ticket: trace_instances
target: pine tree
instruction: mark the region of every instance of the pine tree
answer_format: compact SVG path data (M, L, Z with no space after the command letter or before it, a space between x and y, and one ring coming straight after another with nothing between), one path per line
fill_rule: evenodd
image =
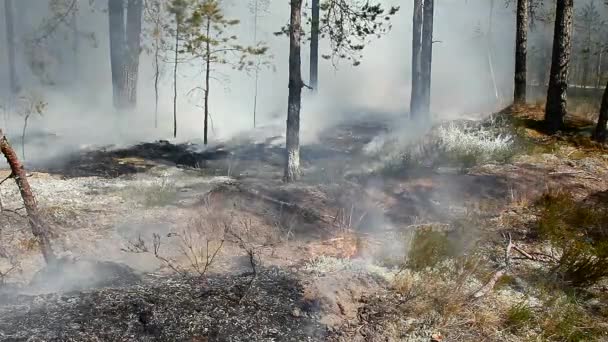
M376 37L391 30L390 17L398 11L398 7L392 7L386 13L380 4L371 4L367 1L329 0L320 4L320 9L324 15L320 17L319 33L321 38L328 37L331 49L330 53L322 56L335 62L342 59L350 61L355 65L359 65L365 44L370 42L370 37ZM289 25L281 30L277 35L285 34L289 35L289 87L286 133L286 156L284 174L284 182L295 182L301 175L300 162L300 146L299 137L301 98L302 87L306 86L302 78L301 69L301 43L303 31L302 26L302 0L290 0L290 18Z
M186 51L204 62L205 78L203 92L204 90L204 144L208 144L208 136L210 113L210 106L211 74L215 65L229 65L236 69L241 70L257 67L251 57L263 55L268 49L262 45L254 46L245 46L238 44L238 37L232 33L233 27L239 24L239 20L226 18L218 0L199 0L193 10L192 14L186 21L187 30Z
M549 132L555 132L563 128L564 122L564 118L567 113L567 99L568 77L571 52L572 33L573 25L573 0L561 0L556 2L556 15L554 31L553 48L549 87L548 88L545 112L545 125Z
M514 86L514 103L519 104L523 104L526 102L527 70L527 38L528 26L529 4L529 0L517 0L516 27L515 65Z

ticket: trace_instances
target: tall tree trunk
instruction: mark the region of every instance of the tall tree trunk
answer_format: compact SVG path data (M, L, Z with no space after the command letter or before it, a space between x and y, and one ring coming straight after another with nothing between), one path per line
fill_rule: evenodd
M211 22L211 18L207 18L206 33L206 72L205 79L204 102L204 145L207 145L208 141L208 127L209 109L210 73L211 57L210 34Z
M16 47L15 38L14 13L13 0L5 0L5 21L6 27L7 49L8 56L9 78L11 92L14 94L18 93L20 91L20 87L17 75L16 62Z
M319 44L319 15L320 9L319 0L312 0L312 15L311 30L310 53L310 85L313 89L313 92L317 92L318 84L318 66L319 60L318 56Z
M302 88L304 84L301 75L301 14L302 0L291 0L290 5L291 12L290 17L289 34L290 40L289 63L289 85L288 106L286 136L286 160L284 178L285 182L292 182L297 180L301 176L300 161L300 151L299 138L300 118L301 96Z
M11 175L14 179L19 189L27 214L31 230L39 245L42 254L47 264L55 262L57 258L52 248L49 237L49 232L48 228L44 223L39 212L36 201L29 184L24 167L19 160L15 152L0 129L0 151L5 157L11 169Z
M422 39L423 17L423 0L414 0L413 19L412 55L412 80L410 104L410 115L411 119L418 119L421 115L420 111L421 93L421 49Z
M136 107L137 101L137 89L139 65L139 59L141 51L141 32L142 26L143 0L128 0L127 12L126 40L128 53L127 60L127 65L125 78L126 82L126 88L128 104L128 108L132 109Z
M157 38L154 49L154 91L155 95L154 126L156 128L158 128L158 115L159 93L160 69L160 42Z
M113 93L113 101L115 109L124 109L127 105L127 101L125 85L126 63L127 54L125 40L125 28L124 5L123 0L108 0L108 10L110 37L110 51Z
M529 0L518 0L517 5L517 23L515 63L514 88L514 104L523 104L526 102L527 68L527 36L528 24Z
M589 29L588 35L586 43L587 47L583 53L582 64L583 62L582 71L582 75L581 84L584 89L588 85L590 69L591 59L591 29Z
M422 37L421 60L421 109L425 119L430 119L431 86L432 70L433 29L434 5L434 0L424 0Z
M259 57L256 56L256 60L254 82L254 88L253 111L253 127L256 128L257 112L258 87L259 79ZM254 46L257 46L258 16L259 11L258 7L259 3L259 0L254 0L254 15L253 40Z
M73 70L72 81L76 84L79 80L80 69L79 56L79 43L80 35L78 29L78 23L77 19L78 13L78 9L77 7L73 9L71 15L70 24L70 28L72 32L72 59L73 57L72 66L72 72Z
M177 80L178 60L179 50L180 28L180 21L176 20L175 44L174 66L173 75L174 94L173 101L173 119L174 128L173 133L174 139L177 135L177 95L178 97L177 88Z
M556 16L554 32L552 59L549 86L548 88L545 112L545 123L549 132L555 132L563 128L564 122L564 118L567 113L567 98L568 76L571 52L571 43L573 24L573 0L558 0L556 7Z
M607 83L604 93L597 125L593 136L594 140L601 142L605 142L607 137L607 133L608 115L608 85Z
M595 88L600 88L601 83L602 69L602 57L603 51L601 45L598 49L597 55L598 57L597 59L596 76Z

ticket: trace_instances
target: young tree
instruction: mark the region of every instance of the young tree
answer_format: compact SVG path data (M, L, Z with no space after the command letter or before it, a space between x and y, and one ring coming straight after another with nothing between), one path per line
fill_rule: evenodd
M225 18L219 0L201 0L194 9L192 14L187 21L188 36L186 40L186 51L204 62L205 78L203 92L204 90L204 144L208 144L210 90L213 66L230 64L233 68L241 70L254 66L254 62L247 57L263 55L267 49L263 46L247 47L237 44L237 37L230 32L231 28L239 24L239 20Z
M163 62L164 52L167 48L166 36L168 29L166 19L166 14L162 5L162 0L149 0L145 2L144 11L144 21L148 24L145 32L148 36L149 45L144 48L148 54L152 55L152 59L154 74L154 92L155 96L154 117L154 127L158 128L159 93L160 81L163 69L161 62Z
M322 57L329 58L335 57L352 61L355 66L360 64L361 53L369 36L376 36L386 32L390 29L390 25L385 25L398 10L398 7L392 7L387 14L379 4L372 5L367 2L351 0L328 0L320 5L325 15L320 21L319 32L329 36L332 53ZM302 79L301 70L301 64L302 14L302 0L290 0L290 22L288 28L279 33L288 33L290 42L289 57L289 87L286 138L286 155L284 177L284 181L289 182L295 181L301 176L300 161L299 128L300 124L301 91L305 85Z
M43 219L38 207L37 203L29 184L24 166L19 160L17 155L1 129L0 130L0 153L4 155L11 170L11 175L8 177L14 179L19 189L27 214L32 234L37 241L44 259L47 264L51 264L57 261L57 257L53 250L49 237L49 230Z
M177 100L178 96L177 85L177 76L179 60L180 46L181 36L188 8L190 4L191 0L171 0L168 6L168 12L171 13L174 18L174 23L175 27L173 31L174 41L174 53L173 84L174 88L173 105L173 125L174 123L173 136L177 137Z
M528 24L529 4L529 0L517 0L517 12L516 16L517 20L516 24L517 28L516 37L515 65L514 88L514 104L523 104L526 102L527 70L527 38Z
M18 79L17 75L16 62L16 51L15 34L14 19L13 15L14 11L13 2L12 0L5 0L4 6L5 10L5 18L7 46L9 76L10 88L12 93L15 94L19 92L20 88Z
M607 137L607 133L608 113L608 84L607 84L604 92L598 120L597 125L595 129L593 137L595 141L601 142L605 142Z
M269 0L253 0L253 3L250 3L250 9L253 16L253 44L254 46L258 45L258 24L259 20L263 13L267 11L269 4ZM261 62L259 58L256 58L254 72L254 84L253 107L253 126L255 129L257 120L258 90L260 68Z
M564 118L567 112L567 99L568 77L571 49L571 41L573 25L573 0L561 0L556 2L556 15L554 31L553 48L551 70L545 110L545 124L548 131L555 132L561 129L564 123Z
M414 0L413 17L412 57L412 82L410 102L410 115L412 119L418 118L421 114L420 101L421 103L421 58L422 40L423 18L423 6L424 0Z

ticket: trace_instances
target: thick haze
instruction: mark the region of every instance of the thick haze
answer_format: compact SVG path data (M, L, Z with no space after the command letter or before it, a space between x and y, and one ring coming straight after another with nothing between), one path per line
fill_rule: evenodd
M101 143L121 143L172 137L172 64L165 63L160 96L160 126L154 129L154 107L152 61L148 53L141 53L137 113L126 115L115 114L112 107L108 32L107 1L95 0L91 8L87 1L81 0L77 19L79 32L78 84L63 82L74 72L71 31L64 24L34 52L45 61L46 80L56 85L42 85L39 77L33 75L25 58L26 52L20 43L18 54L19 75L24 93L41 95L49 105L42 117L31 117L30 131L43 130L69 137L70 145ZM432 89L432 111L436 118L449 118L490 112L506 104L511 99L514 62L514 43L515 21L513 7L507 8L502 0L495 1L491 39L487 39L491 0L444 0L436 2ZM310 141L319 129L356 112L372 115L379 113L406 116L409 108L411 51L411 0L384 0L384 6L397 5L402 8L393 19L393 28L390 33L366 46L361 66L355 67L343 60L335 70L330 61L320 60L320 93L313 99L304 88L302 123L304 140ZM274 124L283 129L287 105L287 82L288 38L273 35L288 21L289 1L270 0L268 8L258 21L258 39L269 45L275 72L264 68L259 77L258 125ZM219 66L215 75L222 80L212 82L210 111L212 118L211 144L252 127L253 88L254 80L252 76ZM182 64L179 68L178 140L199 139L202 135L201 91L190 91L203 84L202 65ZM47 1L19 0L14 2L22 19L17 18L19 37L45 34L36 30L49 15ZM226 2L228 17L241 19L238 35L242 44L251 44L253 39L253 16L248 3L232 0ZM9 104L4 16L2 12L3 23L0 27L0 66L0 86L5 104ZM2 122L12 136L20 134L22 119L9 109ZM497 101L488 63L488 41L492 43L492 63L499 92L504 102ZM308 78L308 46L302 49L302 72L306 83ZM550 42L551 35L536 29L536 44ZM321 54L328 53L326 42L322 42ZM597 4L600 11L606 10L602 4Z

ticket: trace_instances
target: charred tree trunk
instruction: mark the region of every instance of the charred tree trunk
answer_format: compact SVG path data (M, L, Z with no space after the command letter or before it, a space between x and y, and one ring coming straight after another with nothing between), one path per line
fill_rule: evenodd
M594 140L601 142L605 142L607 137L607 133L608 113L608 83L604 92L604 93L597 125L593 136Z
M11 175L14 179L20 191L27 214L32 233L37 240L42 254L47 264L55 262L57 259L52 248L49 238L49 232L48 227L44 224L37 206L37 203L29 185L24 167L19 160L15 152L0 129L0 151L5 157L10 167L12 173Z
M127 60L125 80L126 82L125 87L127 99L127 106L131 109L135 108L137 103L137 89L139 65L139 59L141 51L141 32L142 26L143 0L128 0L127 9L126 41L127 47Z
M113 101L115 109L122 109L126 107L128 102L125 86L126 60L127 54L125 40L125 28L124 5L123 0L108 0L108 10L110 37L110 49L111 67L113 91Z
M290 40L289 63L289 85L288 106L286 136L286 160L284 178L284 182L294 182L301 176L300 163L300 151L299 138L300 118L301 96L302 88L304 84L301 75L301 14L302 0L291 0L290 5L291 12L290 17L289 34Z
M319 15L320 9L319 0L312 0L312 12L311 31L310 54L310 84L313 92L317 92L318 84L318 66L319 60L318 56L319 44Z
M526 102L527 68L527 40L529 0L518 0L517 5L517 23L515 63L514 88L514 104L523 104Z
M421 54L421 112L424 116L422 117L426 120L430 119L431 86L432 70L433 29L434 5L434 0L424 0L423 15L422 43Z
M564 124L564 118L567 113L567 99L568 77L569 68L571 53L571 43L573 23L573 0L561 0L557 1L555 26L554 30L553 47L549 86L548 88L545 112L545 124L548 131L553 133L563 128Z
M10 89L14 95L20 91L20 87L17 75L16 62L16 51L14 17L14 9L12 0L5 0L5 21L6 29L7 49L8 59Z
M420 117L421 85L421 47L422 39L423 17L423 0L414 0L413 19L412 55L412 82L410 104L410 115L411 119L416 119Z
M209 37L210 37L211 18L207 18L206 33L206 70L205 79L204 102L204 145L207 145L208 141L208 129L209 107L210 76L211 54L211 49Z

